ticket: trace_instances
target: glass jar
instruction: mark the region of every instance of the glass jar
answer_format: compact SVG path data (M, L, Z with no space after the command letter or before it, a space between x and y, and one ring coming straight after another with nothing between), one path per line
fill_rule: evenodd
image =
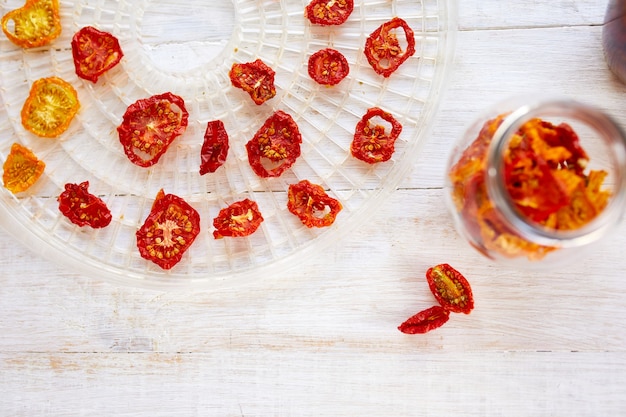
M607 7L602 32L602 41L605 58L610 69L622 82L626 83L626 0L610 0Z
M530 267L556 264L581 256L581 252L616 228L626 208L626 137L618 125L607 115L598 109L569 99L559 98L541 99L518 97L497 104L467 129L463 137L452 151L447 165L446 186L447 201L458 231L473 247L492 260Z

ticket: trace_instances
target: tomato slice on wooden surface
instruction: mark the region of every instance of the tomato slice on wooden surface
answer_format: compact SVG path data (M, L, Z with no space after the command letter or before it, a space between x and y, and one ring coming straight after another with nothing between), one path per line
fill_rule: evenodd
M307 180L303 180L298 183L290 185L288 191L288 210L299 218L304 225L308 227L322 227L329 226L334 223L337 215L342 209L341 203L337 200L327 195L324 189L320 185L314 184Z
M274 83L275 72L261 60L258 59L252 62L240 64L236 63L233 64L229 73L229 78L234 86L243 90L248 93L254 102L258 105L262 104L276 95L276 91Z
M257 203L248 199L236 202L225 208L220 211L217 217L213 220L213 224L216 230L213 233L214 238L219 239L225 237L242 237L247 236L255 232L264 220L259 210Z
M448 264L440 264L428 269L426 273L428 284L434 296L443 308L451 312L469 314L474 306L473 294L470 285L464 276Z
M345 22L353 11L354 7L354 3L353 0L313 0L305 7L305 15L311 23L325 26L334 25L340 25Z
M87 225L93 228L102 228L108 226L112 219L111 213L103 200L96 196L88 192L89 182L87 181L78 184L69 183L65 185L65 189L58 198L59 206L59 210L73 223L81 227Z
M204 141L201 150L200 176L210 172L212 173L216 171L219 167L223 165L227 157L229 148L229 138L224 126L223 122L218 120L208 122L204 137Z
M368 163L372 164L389 160L395 151L395 142L399 136L402 130L401 124L389 113L377 107L367 109L366 113L357 124L355 131L354 138L351 144L351 154L356 158ZM384 126L376 119L381 119L384 124L390 125L390 128Z
M449 320L449 311L440 306L433 306L418 313L411 317L401 324L398 328L402 333L409 334L423 334L440 327Z
M197 211L184 200L174 194L166 194L160 190L144 223L136 233L137 245L140 254L143 258L151 261L163 269L168 270L181 261L183 255L189 248L196 238L200 231L200 217Z
M11 150L3 166L3 182L5 187L13 193L23 192L32 186L40 177L43 173L45 168L45 163L37 158L35 154L29 149L17 143L13 143Z
M80 107L76 90L67 82L57 77L50 77L37 80L33 83L28 97L25 102L21 111L21 120L24 128L40 137L54 138L66 131Z
M9 40L18 46L25 48L30 48L43 46L49 44L60 35L62 30L59 11L59 4L58 0L27 0L23 7L13 10L3 16L1 21L2 29Z
M318 83L324 85L336 85L346 77L349 73L349 65L343 54L336 50L330 48L326 48L316 52L309 58L308 65L308 72L311 78Z
M376 73L388 78L402 64L411 56L415 53L415 43L414 32L403 19L396 17L391 20L383 24L379 27L367 38L364 51L368 61ZM399 30L403 31L406 42L404 46L400 43L396 32Z
M278 177L286 170L292 166L301 153L300 145L302 141L298 126L290 115L280 110L278 110L266 120L262 127L258 130L254 136L246 145L250 165L255 173L261 177Z
M86 26L75 33L71 42L72 52L76 73L79 77L95 83L101 75L119 63L123 55L118 39L109 33L101 31L91 26Z
M184 100L180 97L169 92L139 100L129 106L124 114L122 124L117 128L120 141L129 160L140 167L148 167L156 164L161 157L167 150L171 143L186 130L189 115L185 107Z

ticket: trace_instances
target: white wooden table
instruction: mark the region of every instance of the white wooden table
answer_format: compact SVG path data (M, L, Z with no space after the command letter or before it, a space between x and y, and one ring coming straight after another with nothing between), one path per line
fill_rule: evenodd
M462 0L459 5L456 63L431 136L413 170L392 197L355 233L287 275L278 271L275 277L243 288L193 293L167 293L118 287L70 272L40 258L0 233L0 416L82 415L196 416L626 416L626 223L600 248L575 264L550 272L522 272L489 263L460 240L443 205L443 167L451 145L476 114L499 99L530 90L564 93L604 109L626 126L626 87L618 83L606 68L601 49L601 27L606 4L601 0L532 1L528 0ZM434 302L423 275L428 266L447 261L461 270L472 283L477 307L471 315L455 315L445 326L426 335L404 336L396 328L403 320Z

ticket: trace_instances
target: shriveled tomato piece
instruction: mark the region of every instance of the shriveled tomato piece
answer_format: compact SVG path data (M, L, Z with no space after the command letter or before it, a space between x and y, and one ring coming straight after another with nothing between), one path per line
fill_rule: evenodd
M229 78L234 86L243 90L248 93L254 102L258 105L262 104L276 95L276 91L274 83L275 72L261 60L258 59L252 62L240 64L236 63L233 64L229 73Z
M63 215L67 217L71 222L81 227L87 225L93 228L102 228L108 226L112 220L112 216L110 211L103 200L96 196L88 192L89 182L86 181L79 184L75 184L69 183L65 185L65 189L58 198L59 205L59 209Z
M337 200L327 195L324 189L320 185L314 184L307 180L303 180L298 183L290 185L288 191L288 210L299 218L304 225L308 227L324 227L333 224L337 215L342 209L341 203Z
M311 23L326 26L343 24L348 19L354 8L354 4L353 0L313 0L305 7L305 15Z
M161 157L176 138L184 133L188 124L188 113L182 98L169 92L158 95L155 95L145 99L141 99L130 105L125 112L121 125L117 128L120 141L129 160L140 167L148 167L156 164Z
M4 186L13 193L23 192L32 186L40 177L43 173L45 168L45 163L37 158L31 150L17 143L14 143L8 156L3 166L3 178Z
M204 141L201 150L201 155L200 176L210 172L215 172L219 167L223 165L227 157L229 148L229 139L226 131L223 122L218 120L208 122L204 137Z
M110 33L104 32L90 26L86 26L75 33L71 42L72 52L76 73L79 77L95 83L101 75L119 63L123 55L118 39Z
M24 128L38 136L50 138L56 137L66 131L80 107L76 90L67 82L57 77L50 77L40 79L34 82L32 86L28 97L25 102L21 111L21 120Z
M354 138L351 144L351 154L356 158L368 163L372 164L389 160L395 151L395 142L399 136L402 130L402 125L389 113L377 107L367 109L366 113L357 124L355 131ZM376 123L376 119L372 124L374 118L379 118L388 123L391 128L387 128L381 124Z
M403 19L396 17L391 20L383 24L379 27L367 38L364 51L368 61L376 73L388 78L402 64L411 56L415 53L415 43L414 32ZM400 42L396 33L397 30L403 30L406 43L405 48Z
M298 126L290 115L280 110L278 110L266 120L262 127L258 130L254 136L246 145L250 165L256 174L262 177L278 177L286 170L292 166L301 153L300 145L302 141Z
M2 29L9 40L18 46L25 48L32 48L47 45L59 36L62 30L59 11L59 4L58 0L27 0L23 7L13 10L3 16L1 21Z
M247 236L255 232L264 220L259 210L257 203L248 199L236 202L225 208L220 211L217 217L213 220L213 224L216 230L212 233L215 239L220 239L224 237L242 237Z
M440 264L427 269L426 276L429 287L437 300L443 308L451 312L469 314L474 306L473 294L470 285L464 276L448 264Z
M308 65L308 72L311 78L321 85L336 85L346 77L349 73L349 65L346 59L342 53L336 50L330 48L326 48L316 52L309 58Z
M423 334L440 327L449 320L449 311L440 306L433 306L414 315L401 324L398 328L402 333L409 334Z
M173 194L165 194L162 189L157 195L150 212L144 223L136 233L137 245L140 254L143 258L151 261L163 269L168 270L181 261L183 255L189 248L196 238L200 231L200 217L197 211L183 199Z

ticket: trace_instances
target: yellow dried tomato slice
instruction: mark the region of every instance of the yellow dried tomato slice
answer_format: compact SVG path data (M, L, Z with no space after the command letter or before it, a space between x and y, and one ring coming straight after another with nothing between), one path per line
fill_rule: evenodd
M57 77L41 78L34 82L27 99L22 109L21 118L23 126L29 131L41 137L53 138L58 136L66 130L80 107L80 105L76 91L69 83Z
M37 158L31 150L17 143L14 143L8 156L3 166L3 181L6 188L13 193L18 193L26 190L32 186L39 178L42 174L45 168L45 163Z
M11 42L21 47L28 48L32 48L46 45L59 36L61 32L61 26L58 0L27 0L23 7L13 10L3 16L1 23L3 31Z

